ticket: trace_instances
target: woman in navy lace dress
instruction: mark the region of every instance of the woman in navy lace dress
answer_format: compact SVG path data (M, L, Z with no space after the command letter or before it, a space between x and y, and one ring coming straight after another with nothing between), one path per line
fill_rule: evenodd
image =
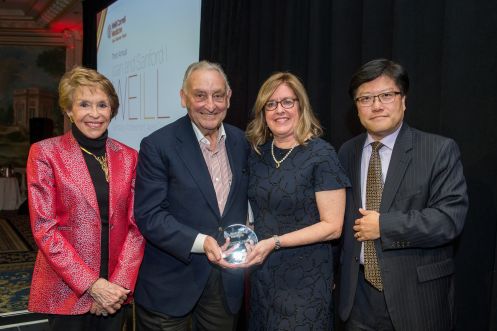
M254 107L254 118L248 126L247 135L253 149L249 161L249 197L254 216L254 225L259 241L247 258L246 266L256 265L251 274L251 292L249 330L330 330L332 326L332 312L333 260L330 240L338 238L341 234L345 203L345 187L350 185L340 165L334 148L319 137L322 132L320 125L312 111L305 89L297 77L289 73L276 73L267 79L260 89Z

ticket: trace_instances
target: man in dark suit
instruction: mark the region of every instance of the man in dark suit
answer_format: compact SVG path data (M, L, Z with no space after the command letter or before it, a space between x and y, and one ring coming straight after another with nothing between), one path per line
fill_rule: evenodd
M360 121L367 131L345 143L339 151L339 158L352 182L352 188L348 190L341 259L339 314L348 330L390 330L435 331L454 329L454 241L462 231L468 206L465 181L458 147L453 140L411 128L404 121L405 103L409 85L407 72L398 64L386 59L377 59L364 64L355 74L350 83L349 92L356 105Z
M223 122L229 107L231 92L226 75L218 64L202 61L190 65L186 72L180 93L182 106L187 108L188 115L152 133L141 142L136 183L135 214L137 223L147 242L135 292L135 299L137 306L137 330L190 330L191 325L196 330L234 330L243 295L243 271L232 270L222 257L224 228L232 224L245 222L247 215L247 190L248 176L246 169L249 147L242 131Z

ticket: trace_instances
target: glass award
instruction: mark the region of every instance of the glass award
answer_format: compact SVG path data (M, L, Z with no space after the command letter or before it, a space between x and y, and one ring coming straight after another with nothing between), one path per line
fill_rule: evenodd
M231 239L226 249L223 254L223 258L229 263L234 264L239 264L244 263L247 255L247 249L246 244L250 244L254 245L258 242L258 238L253 230L246 226L241 224L235 224L225 227L224 234L225 239Z

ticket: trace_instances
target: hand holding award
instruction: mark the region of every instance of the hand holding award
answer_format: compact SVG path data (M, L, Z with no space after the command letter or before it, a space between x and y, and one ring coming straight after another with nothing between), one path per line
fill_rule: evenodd
M254 231L248 227L244 225L240 224L236 224L225 227L224 234L225 239L229 239L229 243L226 249L223 254L225 261L232 264L240 264L244 263L248 252L247 249L247 245L254 245L258 243L258 239Z

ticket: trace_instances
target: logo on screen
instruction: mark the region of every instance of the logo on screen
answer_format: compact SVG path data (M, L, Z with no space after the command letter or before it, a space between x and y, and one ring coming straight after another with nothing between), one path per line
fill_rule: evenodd
M126 16L122 16L124 17L117 19L110 24L108 28L108 38L112 38L112 42L115 42L120 40L121 39L126 37L126 33L124 32L124 28L126 21Z

